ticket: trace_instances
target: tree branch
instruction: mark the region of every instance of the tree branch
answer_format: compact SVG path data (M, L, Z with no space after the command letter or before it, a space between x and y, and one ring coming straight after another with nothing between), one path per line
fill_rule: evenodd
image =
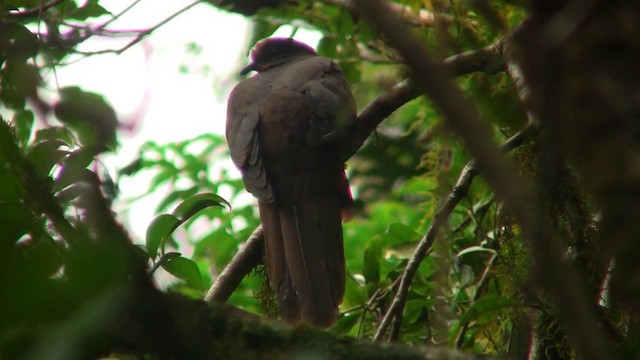
M420 264L424 259L431 248L441 228L457 205L466 197L473 180L479 171L475 160L472 160L465 165L458 178L457 182L445 201L440 207L436 213L427 233L420 241L412 257L409 261L403 273L398 290L391 304L377 330L373 339L376 341L381 341L393 319L393 325L389 339L391 341L395 341L399 332L403 310L406 302L409 289ZM536 129L531 123L507 140L502 146L502 151L507 152L519 146L532 136Z
M157 292L155 301L167 304L168 313L157 313L156 317L166 317L173 321L180 334L181 346L188 348L201 359L294 358L359 359L457 359L461 360L484 359L498 359L498 358L466 353L459 350L410 345L373 344L369 341L350 337L337 336L322 330L302 327L292 327L246 314L231 306L218 303L210 304L174 294ZM120 331L115 334L120 340L136 336L134 327L118 326L113 331ZM133 313L121 317L127 319L133 317L134 324L145 320ZM168 339L162 335L154 341L176 342L176 339Z
M262 257L264 250L264 235L262 230L262 226L258 226L225 268L222 271L205 296L206 302L226 302L245 276L250 273L252 269L262 261Z

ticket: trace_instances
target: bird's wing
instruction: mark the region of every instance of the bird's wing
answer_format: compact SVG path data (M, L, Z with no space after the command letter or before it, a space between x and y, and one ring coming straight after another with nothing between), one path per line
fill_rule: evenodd
M228 99L227 110L226 135L232 160L237 167L241 170L246 189L261 201L269 203L274 201L273 191L267 179L266 173L261 154L261 146L259 136L259 112L261 96L256 85L257 79L249 79L237 85Z
M313 145L343 140L356 117L355 106L355 101L342 72L332 60L321 58L310 59L308 66L318 68L319 72L318 76L310 79L304 84L301 90L304 94L313 112L308 138L309 144Z

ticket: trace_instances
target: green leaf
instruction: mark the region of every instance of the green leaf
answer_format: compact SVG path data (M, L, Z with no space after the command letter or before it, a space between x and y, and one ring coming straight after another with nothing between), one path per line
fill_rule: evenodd
M352 35L354 31L354 24L353 19L349 10L345 7L341 7L341 10L337 18L337 34L339 38L345 38Z
M2 78L2 87L0 87L0 101L9 108L17 110L23 110L26 104L26 100L37 96L37 87L41 84L41 79L38 68L32 64L20 61L6 62L2 69L0 69L0 78Z
M103 7L98 4L98 0L90 0L85 3L85 5L70 12L67 15L68 18L79 20L85 20L89 18L98 17L104 15L112 14Z
M200 272L195 262L184 257L183 256L168 259L161 264L162 268L176 277L185 281L190 285L201 290L203 287L203 283Z
M361 306L367 302L368 296L365 288L359 285L354 279L347 277L345 284L345 292L342 306L345 308L350 308L358 306Z
M189 198L197 193L199 189L197 186L194 186L189 188L181 190L177 190L170 193L163 199L160 202L156 207L156 212L161 212L165 210L168 206L174 203L179 200L185 200Z
M428 193L436 189L438 185L437 179L432 177L414 177L403 183L403 184L396 192L400 195L414 195L418 194L420 195Z
M414 229L402 223L391 223L387 228L385 232L382 236L385 245L391 246L409 243L415 243L421 238L420 234L416 233Z
M132 176L136 174L136 173L144 168L144 161L141 156L137 158L130 163L124 167L118 170L118 175L123 176Z
M366 43L377 39L377 33L375 29L364 19L360 19L357 23L357 27L358 31L359 39L361 42Z
M174 177L178 174L177 170L173 168L165 168L162 170L153 177L150 183L150 187L149 191L152 192L158 188L156 187L158 187L164 183L165 183Z
M22 62L36 55L39 48L37 36L22 25L15 22L3 21L0 25L0 59L4 60L8 58L18 62ZM21 4L20 6L29 6L27 5ZM3 87L7 85L4 83ZM35 1L33 2L40 3Z
M85 173L86 167L93 162L98 154L109 151L107 147L103 145L88 145L88 146L78 149L68 155L62 164L62 169L56 179L54 190L58 191L75 182L80 181Z
M432 306L432 301L425 299L413 299L407 301L404 310L403 317L403 321L409 324L415 323L421 316L423 312L428 311L429 307Z
M264 18L256 18L253 22L252 33L250 43L252 45L256 44L257 42L270 36L282 25L278 24L265 20Z
M116 145L116 131L118 123L116 113L104 98L104 97L98 94L84 91L78 87L67 87L60 90L61 101L56 104L54 108L54 112L57 118L77 132L80 141L83 145L98 144L107 146L113 149Z
M20 181L13 173L9 171L4 167L0 166L0 206L6 206L11 204L9 212L14 212L14 206L19 206L20 201L22 193L22 185Z
M382 249L382 242L379 236L375 236L366 245L364 250L363 273L367 284L371 283L375 283L379 282L380 278L380 262L383 258Z
M330 330L331 333L336 334L344 334L348 333L357 324L361 317L361 314L358 313L354 314L344 314L339 318L334 326Z
M31 148L26 157L29 162L35 167L36 171L40 176L47 177L54 165L58 163L69 152L59 149L63 146L67 146L67 144L59 140L48 140L37 144Z
M34 142L37 143L49 140L58 140L63 141L67 144L73 144L75 141L73 136L69 129L63 126L54 126L43 129L37 130L34 138Z
M16 130L16 135L20 144L24 147L28 142L31 135L32 130L34 122L34 115L32 111L28 110L22 110L17 112L13 118L13 123Z
M483 297L474 303L465 313L460 319L461 324L469 322L476 319L480 316L495 312L499 310L517 305L516 301L512 299L499 296L495 295L488 295Z
M460 257L466 254L472 253L475 252L487 252L491 253L496 254L496 251L492 249L479 246L471 246L462 250L455 255L458 257Z
M201 210L215 206L225 206L231 208L230 204L224 199L216 194L208 193L203 193L195 195L178 205L172 214L183 221L186 221Z
M166 214L162 214L153 219L147 229L145 239L148 254L151 259L155 259L157 255L158 249L162 244L164 244L169 237L173 232L181 223L179 219L172 215Z
M319 55L329 58L335 58L337 55L337 42L335 37L328 36L324 36L319 42L317 49Z

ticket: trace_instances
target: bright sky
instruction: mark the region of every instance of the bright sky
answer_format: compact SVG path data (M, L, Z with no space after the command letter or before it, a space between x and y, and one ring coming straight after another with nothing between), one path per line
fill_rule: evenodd
M251 23L242 16L221 11L207 4L199 4L161 27L146 39L119 55L109 54L92 56L57 70L55 78L50 81L58 86L79 86L85 90L103 94L115 109L123 123L129 123L136 119L137 127L133 132L122 131L119 138L121 146L112 166L120 168L136 158L140 145L149 140L165 143L187 139L205 132L223 133L226 114L226 98L238 79L234 74L247 63L246 51ZM112 29L140 30L151 27L185 7L190 2L142 0L139 4L111 25ZM147 226L154 216L153 209L164 194L158 194L138 202L128 209L123 220L136 237L143 239ZM82 45L79 50L90 51L122 48L131 38L117 40L94 37ZM128 178L122 179L120 197L124 199L143 194L148 184L137 177L135 182ZM102 0L101 4L114 14L118 13L134 0ZM315 47L321 35L317 34L299 29L295 38ZM288 37L291 33L291 27L282 27L275 35Z

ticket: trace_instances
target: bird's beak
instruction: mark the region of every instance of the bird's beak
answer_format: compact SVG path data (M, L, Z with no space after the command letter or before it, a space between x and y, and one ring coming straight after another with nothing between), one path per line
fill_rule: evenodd
M240 71L239 75L243 76L252 71L256 70L256 66L254 63L250 63Z

